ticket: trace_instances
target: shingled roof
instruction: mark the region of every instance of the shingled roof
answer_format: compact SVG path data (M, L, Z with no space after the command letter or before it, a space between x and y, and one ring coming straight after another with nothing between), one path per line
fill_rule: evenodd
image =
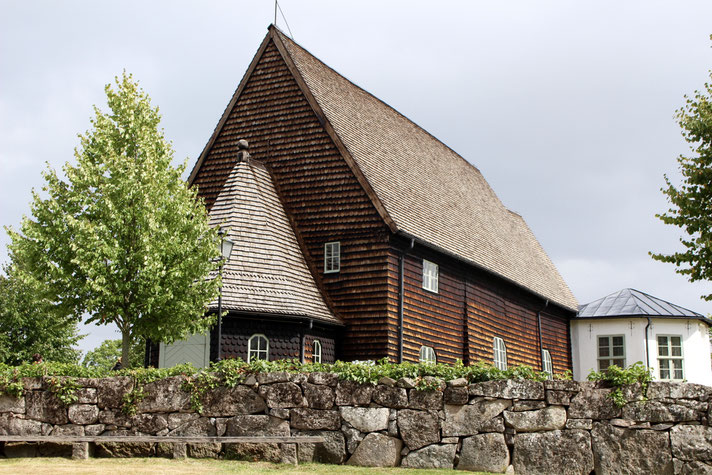
M237 162L210 212L209 218L211 226L220 226L228 230L227 237L236 242L231 255L223 269L222 301L224 309L261 314L272 314L290 317L305 317L340 325L340 320L330 311L312 277L268 171L260 162L249 160ZM217 302L212 302L211 307L217 307Z
M272 26L269 31L288 62L293 64L305 87L304 94L313 98L333 129L333 137L363 175L375 194L372 198L392 230L414 238L494 273L560 305L573 310L577 308L577 301L554 265L521 216L507 209L498 198L478 169L426 131L386 104L334 71Z
M271 25L260 52L269 41L273 41L310 105L391 231L404 236L494 274L570 310L576 311L578 303L556 268L521 216L509 210L503 205L477 168L430 134L394 109L334 71ZM209 142L197 162L190 177L191 184L209 151L218 131L227 118L240 93L239 87Z
M581 306L577 318L591 318L634 317L681 318L701 319L711 325L712 322L703 315L683 307L631 288L626 288Z

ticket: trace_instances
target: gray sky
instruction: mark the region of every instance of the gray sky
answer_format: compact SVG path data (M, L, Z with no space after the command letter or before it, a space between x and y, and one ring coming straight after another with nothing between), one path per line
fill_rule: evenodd
M712 313L712 304L698 298L711 290L709 283L691 284L675 273L672 265L651 261L647 251L674 252L680 233L653 217L668 207L660 191L665 173L679 181L676 157L688 149L672 116L686 95L702 87L712 66L712 1L602 1L366 1L350 2L281 0L281 5L296 41L333 68L418 123L479 168L506 206L522 214L582 304L629 286L700 312ZM44 162L55 168L72 159L78 133L87 130L94 103L104 108L104 86L125 68L135 76L164 114L163 125L181 160L188 158L190 170L205 144L273 19L273 1L0 1L0 224L17 226L29 207L31 188L41 188ZM90 349L104 339L119 337L109 329L91 326L81 348ZM0 262L7 262L7 235L0 235ZM277 26L288 32L281 17Z

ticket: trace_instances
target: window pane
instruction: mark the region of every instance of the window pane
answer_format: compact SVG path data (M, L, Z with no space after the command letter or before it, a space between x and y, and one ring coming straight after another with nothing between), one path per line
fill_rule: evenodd
M666 336L658 336L658 345L661 346L667 346L668 342L668 340Z
M600 371L604 370L610 366L610 360L599 360L599 371Z
M624 368L625 366L625 360L621 359L614 359L616 360L612 360L612 364L613 364L621 368Z
M673 346L671 349L671 352L672 356L676 356L678 357L682 356L682 351L681 347L677 346Z
M600 347L599 350L599 357L606 357L610 356L609 348L607 347Z
M607 337L599 337L598 342L599 348L602 347L608 347L609 345L609 338Z
M624 344L624 338L621 336L615 336L613 337L612 338L612 345L617 346L621 346L621 348Z
M613 348L613 356L624 356L624 351L623 347L619 347L615 346Z
M661 366L660 371L660 378L661 380L670 379L670 374L668 369Z
M681 337L677 336L672 336L671 338L670 336L671 344L671 345L676 346L681 346Z
M658 350L659 352L659 356L668 356L669 354L667 345L664 346L659 346ZM660 345L660 343L658 344Z

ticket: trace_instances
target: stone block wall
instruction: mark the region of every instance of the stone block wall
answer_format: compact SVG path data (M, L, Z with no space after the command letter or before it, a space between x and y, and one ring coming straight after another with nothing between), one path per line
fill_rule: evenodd
M251 460L316 462L370 466L400 466L418 468L452 468L487 472L599 474L616 473L712 473L712 428L709 423L712 388L695 384L651 383L644 402L639 385L624 388L629 403L620 409L608 397L611 391L588 382L556 381L539 382L507 380L468 384L462 379L435 383L439 390L417 391L413 380L383 378L378 385L363 385L339 380L336 375L323 373L300 374L266 373L248 377L245 383L234 388L218 388L205 395L201 415L190 409L190 395L182 389L183 377L174 377L146 384L135 415L128 416L121 411L123 396L135 388L132 378L79 379L78 402L66 406L47 390L47 382L40 379L25 379L26 395L20 399L0 395L0 433L22 435L166 435L203 436L322 435L326 442L319 444L265 444L193 444L187 448L190 457L227 457ZM171 444L133 443L97 444L97 456L171 456ZM5 444L5 455L63 455L71 452L71 448L54 445Z

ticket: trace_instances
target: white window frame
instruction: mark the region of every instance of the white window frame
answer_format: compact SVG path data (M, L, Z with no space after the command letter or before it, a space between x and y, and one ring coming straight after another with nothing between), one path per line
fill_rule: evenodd
M433 262L423 259L423 265L422 288L426 290L434 293L438 293L439 289L439 266Z
M340 241L333 241L325 243L324 248L324 274L332 273L336 273L340 272Z
M684 380L685 375L684 366L684 361L683 342L682 335L664 334L656 335L656 341L658 348L658 376L661 381L679 381ZM679 338L680 355L672 356L672 338ZM679 371L679 379L674 364L675 360L680 362ZM664 338L667 340L666 344L663 348L660 343L660 338ZM667 355L661 355L661 350L665 348ZM664 378L663 375L663 370L667 371L668 377Z
M507 370L507 354L506 345L503 339L499 337L494 337L493 342L493 360L495 368L502 370Z
M313 349L312 354L314 363L321 363L322 361L322 346L320 340L316 339L313 342Z
M626 346L625 335L619 334L614 335L598 335L596 338L596 348L598 371L605 371L609 366L616 365L622 368L626 368ZM613 338L621 338L622 340L622 355L613 355L614 348L621 347L621 345L613 345ZM606 338L608 343L606 347L609 353L608 355L601 355L601 338ZM614 361L617 361L622 359L622 364L615 363ZM602 368L602 362L607 362L606 366Z
M436 353L433 347L425 346L421 346L419 354L419 363L426 363L437 364L437 358Z
M542 349L542 367L543 365L542 371L548 375L550 380L553 376L553 364L550 352L546 349Z
M263 359L269 361L269 339L263 334L252 334L248 340L248 363L256 359ZM266 348L262 349L260 343L261 339L264 339ZM257 344L257 348L254 348L255 343ZM256 356L253 359L253 353ZM264 358L260 357L264 354ZM252 341L256 339L255 342Z

